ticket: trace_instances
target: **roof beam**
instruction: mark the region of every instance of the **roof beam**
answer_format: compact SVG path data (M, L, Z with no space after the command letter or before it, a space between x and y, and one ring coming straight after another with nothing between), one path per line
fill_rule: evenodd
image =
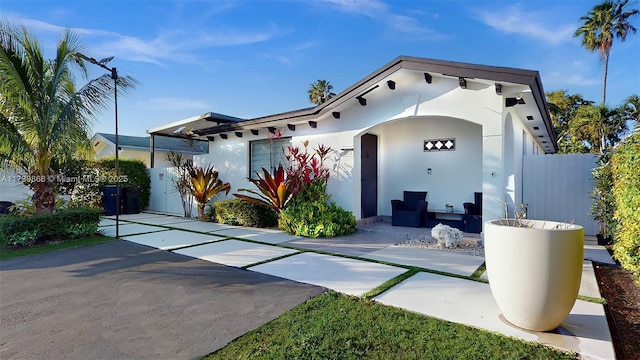
M466 89L467 87L467 82L465 78L461 77L459 77L458 80L459 80L459 84L461 88Z

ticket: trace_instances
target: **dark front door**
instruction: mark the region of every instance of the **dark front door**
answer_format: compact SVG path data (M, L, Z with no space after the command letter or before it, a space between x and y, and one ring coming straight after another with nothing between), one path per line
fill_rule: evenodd
M377 171L377 136L372 134L364 134L361 138L361 209L362 213L360 217L364 218L378 215L377 214Z

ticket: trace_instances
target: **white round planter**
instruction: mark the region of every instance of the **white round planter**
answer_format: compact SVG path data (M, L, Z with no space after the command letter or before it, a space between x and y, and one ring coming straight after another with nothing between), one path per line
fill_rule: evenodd
M572 309L579 291L583 264L584 244L584 230L582 226L555 222L525 219L521 221L529 227L517 227L501 225L502 220L486 221L484 231L485 253L486 265L491 291L505 319L514 325L528 330L543 331L555 329L562 323Z

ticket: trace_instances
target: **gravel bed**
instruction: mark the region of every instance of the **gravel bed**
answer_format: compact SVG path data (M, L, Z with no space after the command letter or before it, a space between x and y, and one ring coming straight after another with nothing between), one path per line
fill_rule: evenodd
M460 254L480 257L484 257L484 247L480 246L476 246L468 244L459 244L459 246L455 248L447 248L439 246L436 241L431 241L419 239L410 239L400 243L394 244L394 246L403 247L411 247L422 248L439 251L450 252Z

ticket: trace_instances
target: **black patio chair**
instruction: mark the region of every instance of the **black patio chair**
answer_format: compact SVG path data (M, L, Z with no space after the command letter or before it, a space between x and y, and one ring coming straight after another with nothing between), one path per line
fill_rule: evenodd
M467 202L463 204L465 210L465 214L463 216L463 231L471 233L481 233L482 229L482 192L474 192L474 203Z
M392 226L421 227L425 227L426 214L428 203L426 199L428 192L404 191L403 196L403 200L391 200L392 210Z

